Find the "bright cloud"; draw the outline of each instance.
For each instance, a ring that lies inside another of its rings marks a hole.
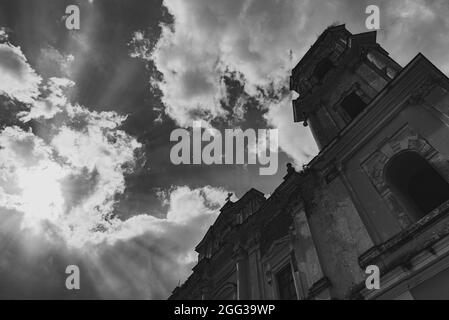
[[[20,48],[4,43],[0,45],[0,92],[8,95],[11,97],[23,102],[28,103],[32,102],[34,98],[36,98],[39,93],[39,85],[42,80],[29,65],[26,58],[23,54]]]
[[[132,172],[136,159],[135,153],[142,145],[119,128],[126,118],[114,112],[96,112],[69,102],[64,93],[66,88],[75,84],[68,79],[51,78],[44,84],[27,62],[19,48],[7,44],[1,48],[8,53],[9,60],[0,60],[0,70],[10,70],[8,77],[13,82],[28,81],[25,87],[3,86],[2,93],[28,104],[28,110],[17,114],[23,123],[37,119],[47,129],[42,132],[27,131],[18,126],[7,127],[0,132],[0,218],[3,222],[0,227],[0,242],[9,244],[2,247],[2,258],[0,262],[0,273],[7,273],[12,282],[4,279],[0,286],[0,297],[23,297],[34,287],[47,288],[50,296],[60,297],[68,294],[58,287],[61,275],[62,266],[75,263],[80,265],[89,284],[89,297],[114,298],[165,298],[173,287],[188,276],[196,259],[194,248],[215,219],[228,191],[210,186],[194,189],[183,186],[161,192],[161,201],[169,208],[166,217],[161,219],[144,212],[123,221],[114,215],[115,198],[125,191],[125,174]],[[28,282],[22,276],[29,273]],[[13,237],[13,242],[4,240]],[[38,263],[44,268],[35,268]]]
[[[63,207],[64,203],[61,192],[59,181],[65,174],[63,166],[52,160],[52,150],[40,139],[30,132],[25,132],[17,127],[7,127],[0,135],[0,166],[2,170],[0,174],[0,205],[10,209],[16,209],[25,214],[25,222],[29,227],[35,225],[43,220],[47,220],[52,222],[56,222],[58,218],[63,212]]]
[[[302,165],[308,162],[318,151],[316,144],[313,141],[312,133],[306,128],[293,122],[292,119],[291,100],[289,96],[288,96],[279,102],[274,102],[270,105],[269,110],[265,115],[266,120],[269,125],[279,129],[279,145],[282,147],[283,151],[293,159],[298,170],[301,170]]]
[[[226,116],[227,112],[221,107],[220,102],[226,100],[227,93],[223,81],[223,76],[233,71],[243,76],[243,84],[247,93],[253,96],[258,96],[257,87],[266,88],[274,86],[278,89],[284,86],[291,62],[289,51],[294,44],[293,39],[297,39],[297,31],[307,20],[306,12],[301,11],[301,6],[295,1],[209,1],[197,0],[188,2],[175,0],[163,2],[174,17],[174,25],[162,27],[162,36],[146,58],[153,60],[165,79],[157,84],[164,94],[164,102],[166,106],[166,112],[182,126],[190,126],[192,120],[199,118],[209,120],[213,118]]]
[[[0,206],[24,213],[25,227],[40,227],[42,222],[52,222],[59,230],[60,234],[70,245],[81,246],[87,243],[97,243],[123,238],[117,234],[126,234],[130,237],[136,235],[133,230],[140,230],[137,234],[150,230],[154,219],[142,217],[124,222],[113,216],[116,196],[124,192],[125,186],[125,174],[132,172],[136,152],[141,146],[135,139],[118,128],[126,118],[113,112],[100,112],[90,111],[79,105],[71,105],[64,94],[63,88],[74,85],[69,79],[51,78],[46,85],[41,86],[38,99],[35,87],[30,87],[28,92],[21,92],[30,98],[29,110],[18,114],[23,121],[29,121],[33,119],[45,119],[50,132],[43,136],[15,127],[8,127],[0,133],[0,165],[2,169],[0,177]],[[208,187],[201,189],[193,190],[183,187],[172,191],[170,197],[173,199],[167,217],[163,222],[184,223],[196,218],[198,214],[206,212],[210,206],[217,206],[225,197],[226,191]],[[23,54],[15,48],[15,52],[22,62],[26,64]],[[31,67],[24,64],[21,68],[35,75]],[[136,219],[143,219],[148,223],[132,224]]]
[[[120,221],[111,218],[115,202],[115,196],[125,190],[125,175],[132,167],[134,160],[134,152],[141,146],[137,141],[118,128],[126,118],[113,112],[92,112],[81,106],[70,104],[64,93],[64,89],[74,84],[68,79],[52,78],[45,84],[39,87],[40,78],[28,64],[25,57],[19,48],[6,44],[1,48],[8,58],[0,61],[0,69],[9,70],[9,85],[2,84],[3,93],[29,104],[29,110],[17,114],[24,123],[33,119],[47,119],[46,126],[50,129],[48,134],[42,137],[32,132],[24,132],[20,127],[8,127],[0,133],[0,167],[7,170],[2,170],[0,188],[3,192],[0,205],[24,213],[24,227],[41,229],[42,225],[49,222],[53,223],[62,237],[71,245],[81,246],[85,243],[102,241],[108,230]]]
[[[54,76],[61,76],[69,78],[73,78],[73,68],[75,61],[74,55],[70,54],[65,55],[53,47],[49,46],[41,49],[36,63],[41,73],[48,74]]]
[[[47,225],[47,235],[22,232],[17,213],[13,214],[0,207],[0,217],[3,222],[0,226],[0,241],[5,244],[12,236],[16,239],[3,247],[0,262],[0,273],[7,273],[9,278],[0,283],[0,297],[9,298],[22,298],[33,292],[33,288],[40,288],[46,297],[59,299],[72,297],[114,299],[127,299],[131,297],[142,299],[164,299],[178,283],[186,280],[197,258],[194,248],[218,215],[217,207],[221,205],[227,194],[225,190],[208,187],[194,189],[185,186],[172,188],[165,193],[165,200],[169,207],[169,212],[165,220],[145,214],[139,215],[117,224],[104,242],[84,245],[82,249],[66,247],[65,241],[54,241],[58,233],[53,224]],[[77,264],[81,269],[83,280],[83,286],[77,297],[75,293],[67,291],[60,283],[64,283],[64,267],[70,264]],[[47,237],[50,232],[54,233],[53,237]],[[22,274],[27,274],[26,282]]]

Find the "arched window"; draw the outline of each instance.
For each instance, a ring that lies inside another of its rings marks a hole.
[[[416,221],[420,219],[445,202],[449,200],[449,183],[445,181],[435,169],[423,158],[418,153],[410,151],[405,151],[392,158],[387,165],[385,172],[385,178],[387,183],[404,204],[411,217]]]

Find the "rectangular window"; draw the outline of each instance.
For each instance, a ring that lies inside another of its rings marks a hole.
[[[356,92],[353,92],[347,96],[341,103],[341,106],[348,115],[352,121],[352,119],[353,119],[364,110],[367,105],[360,97]]]
[[[276,278],[280,300],[297,300],[297,296],[291,267],[289,262],[283,269],[282,269],[276,274]]]

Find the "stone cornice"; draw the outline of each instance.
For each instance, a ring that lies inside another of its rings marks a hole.
[[[332,286],[331,282],[327,277],[323,277],[312,285],[309,289],[308,291],[308,295],[307,299],[309,300],[314,298],[322,292]]]
[[[397,261],[405,261],[405,258],[411,257],[423,250],[431,245],[433,241],[437,241],[442,237],[449,235],[449,223],[445,223],[440,230],[433,232],[433,237],[431,237],[421,241],[417,241],[411,250],[405,250],[404,252],[400,252],[403,246],[413,239],[416,239],[430,228],[442,220],[449,217],[449,201],[448,201],[414,224],[407,229],[381,244],[370,249],[359,257],[359,263],[362,269],[364,269],[369,265],[378,265],[382,271],[387,271],[397,266]],[[384,258],[395,254],[396,257],[386,262]]]

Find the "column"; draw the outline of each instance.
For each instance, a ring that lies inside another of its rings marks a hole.
[[[234,252],[234,258],[236,265],[237,290],[237,300],[242,300],[249,299],[248,292],[249,292],[248,287],[248,257],[247,253],[243,248],[239,246]]]

